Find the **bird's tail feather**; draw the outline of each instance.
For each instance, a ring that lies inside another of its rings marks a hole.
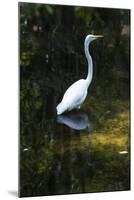
[[[62,114],[65,110],[65,109],[62,103],[59,103],[56,108],[57,110],[57,115],[58,115]]]

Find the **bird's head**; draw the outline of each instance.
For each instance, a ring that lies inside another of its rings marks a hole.
[[[88,44],[92,41],[96,39],[103,38],[105,36],[101,35],[96,35],[90,34],[88,35],[87,35],[85,39],[85,43]]]

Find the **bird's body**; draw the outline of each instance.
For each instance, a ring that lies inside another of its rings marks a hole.
[[[63,97],[62,102],[58,104],[57,109],[57,114],[59,115],[66,111],[70,111],[76,108],[78,108],[79,109],[81,105],[84,101],[87,95],[87,84],[85,80],[83,79],[81,79],[77,81],[70,86],[65,93]]]
[[[81,105],[84,101],[87,95],[87,91],[90,84],[92,80],[93,72],[93,66],[92,59],[90,55],[88,50],[89,44],[91,41],[97,38],[101,37],[103,36],[100,36],[88,35],[85,39],[84,47],[85,53],[88,63],[88,74],[86,79],[81,79],[72,84],[66,91],[61,102],[57,105],[56,110],[57,108],[57,114],[59,115],[65,112],[66,111],[70,111],[74,109],[79,109]]]

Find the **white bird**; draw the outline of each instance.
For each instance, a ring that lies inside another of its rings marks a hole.
[[[104,36],[100,35],[95,35],[89,34],[91,35],[87,35],[85,39],[84,46],[85,55],[87,59],[88,65],[88,74],[86,78],[87,79],[81,79],[72,84],[66,91],[61,102],[57,105],[56,109],[57,111],[57,115],[59,115],[65,112],[66,111],[70,111],[74,109],[80,109],[81,104],[83,103],[87,95],[87,91],[90,84],[92,80],[93,74],[93,65],[92,58],[90,54],[88,49],[89,47],[90,42],[98,38],[102,38]]]

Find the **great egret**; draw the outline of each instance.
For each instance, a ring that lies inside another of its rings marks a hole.
[[[74,109],[80,109],[81,104],[83,103],[87,95],[87,90],[92,80],[93,74],[93,65],[92,58],[90,54],[88,49],[89,45],[92,41],[96,39],[104,37],[101,35],[95,35],[89,34],[91,35],[87,35],[85,39],[84,46],[85,55],[87,59],[88,65],[88,74],[86,78],[87,79],[81,79],[72,84],[66,91],[61,102],[57,105],[56,110],[57,108],[57,115],[59,115],[65,112],[66,111],[70,111]]]

